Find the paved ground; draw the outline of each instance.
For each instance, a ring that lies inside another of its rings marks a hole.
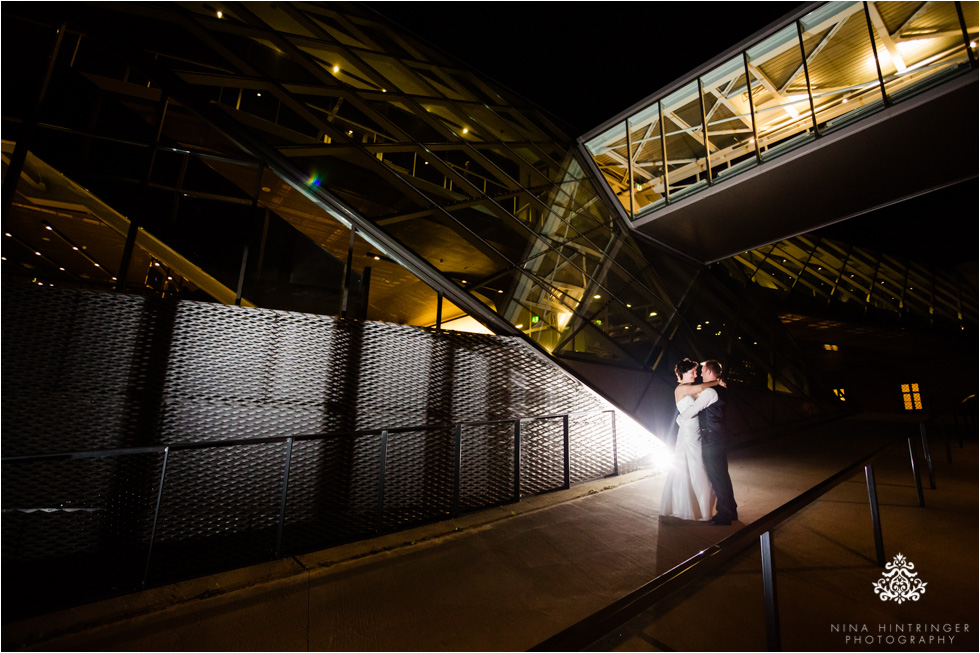
[[[851,420],[733,452],[731,470],[742,523],[727,527],[657,519],[663,476],[640,473],[583,486],[450,522],[153,591],[3,627],[4,650],[27,647],[43,650],[525,650],[606,605],[842,469],[891,435],[917,433],[915,425]],[[898,447],[876,465],[886,558],[903,553],[928,586],[919,601],[881,602],[872,590],[884,571],[876,565],[866,486],[862,476],[848,481],[774,531],[783,648],[787,650],[978,650],[978,454],[975,432],[962,449],[954,445],[952,465],[946,462],[942,439],[932,440],[938,489],[925,489],[926,508],[919,508],[905,447]],[[594,650],[764,650],[766,645],[759,555],[754,547],[716,575],[698,581],[595,645]],[[940,632],[908,632],[937,626]]]

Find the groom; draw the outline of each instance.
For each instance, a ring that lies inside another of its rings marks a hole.
[[[698,415],[702,447],[702,457],[708,477],[717,497],[717,514],[709,521],[714,525],[729,525],[738,518],[736,504],[728,468],[727,452],[728,434],[724,421],[727,396],[727,389],[721,385],[704,389],[695,403],[682,413],[684,417],[689,418]],[[702,381],[707,382],[721,379],[722,365],[717,360],[707,360],[702,365]]]

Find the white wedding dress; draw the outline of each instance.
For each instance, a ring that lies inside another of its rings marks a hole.
[[[679,428],[673,456],[672,468],[668,475],[662,497],[660,512],[661,516],[675,517],[680,519],[705,521],[711,519],[715,501],[715,494],[707,476],[702,457],[699,424],[697,416],[689,419],[677,418]],[[677,404],[679,413],[692,406],[695,400],[689,395],[682,398]]]

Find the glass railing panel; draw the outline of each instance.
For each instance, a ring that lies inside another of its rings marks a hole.
[[[808,261],[811,250],[802,248],[799,244],[790,239],[777,244],[768,260],[768,265],[770,272],[774,269],[777,274],[782,275],[783,281],[792,287]]]
[[[438,210],[432,210],[379,221],[383,229],[450,279],[464,287],[463,281],[470,283],[477,279],[484,279],[509,268],[511,264],[485,243],[475,238],[469,238],[456,222]]]
[[[630,198],[629,146],[627,142],[626,123],[618,123],[584,145],[612,191],[628,214],[633,214]]]
[[[629,119],[630,149],[632,156],[632,185],[630,191],[633,198],[634,216],[662,205],[666,202],[662,132],[663,125],[660,119],[659,104],[653,104]]]
[[[813,91],[813,99],[819,130],[831,130],[881,106],[882,96],[863,5],[859,2],[831,2],[815,10],[800,20],[807,57],[807,71]],[[803,81],[804,72],[801,68],[797,74],[800,85]]]
[[[407,102],[393,101],[383,102],[368,102],[367,105],[376,113],[392,123],[396,128],[404,132],[411,140],[422,143],[428,143],[445,141],[446,137],[434,126],[435,119],[430,116],[422,116],[414,114]]]
[[[950,322],[959,322],[961,318],[961,293],[957,280],[948,272],[944,270],[936,270],[935,282],[934,305],[936,315]]]
[[[634,313],[618,301],[612,300],[605,305],[600,312],[602,323],[596,325],[622,350],[627,353],[636,361],[645,362],[659,336],[643,328]]]
[[[884,51],[879,53],[887,93],[890,99],[897,101],[913,93],[920,88],[959,72],[969,65],[968,53],[954,3],[950,2],[932,2],[922,6],[916,3],[894,2],[869,3],[873,26]],[[962,7],[973,9],[973,23],[967,21],[967,25],[976,28],[976,2],[963,2]]]
[[[577,321],[576,325],[565,335],[555,352],[558,355],[573,355],[577,357],[585,356],[612,363],[617,362],[625,363],[630,360],[627,355],[617,344],[601,331],[603,317],[601,313],[591,321],[587,322]]]
[[[825,246],[822,242],[816,249],[811,259],[810,265],[813,269],[815,274],[823,282],[829,285],[828,292],[832,292],[836,285],[839,277],[843,270],[844,260],[837,252]]]
[[[755,165],[757,161],[751,111],[748,96],[744,60],[740,54],[703,76],[701,81],[710,160],[713,178],[720,178]]]
[[[905,303],[907,310],[927,318],[931,315],[932,299],[932,274],[915,263],[910,263],[905,290]]]
[[[646,288],[638,283],[634,283],[628,286],[618,290],[616,294],[617,299],[622,302],[626,309],[633,315],[633,319],[642,321],[655,331],[661,334],[665,324],[673,315],[673,311],[663,299],[656,296]]]
[[[823,301],[829,300],[833,287],[833,277],[829,277],[828,272],[823,266],[814,265],[812,258],[810,264],[806,266],[800,275],[799,279],[794,290],[796,295],[800,295]]]
[[[802,71],[803,63],[796,23],[788,26],[747,51],[747,59],[756,121],[756,126],[762,158],[767,159],[812,139],[812,118],[809,111],[808,92]]]
[[[701,103],[698,91],[698,84],[695,80],[668,96],[661,103],[661,109],[667,157],[667,167],[668,201],[676,200],[697,190],[708,184],[708,178],[704,132],[702,124]]]

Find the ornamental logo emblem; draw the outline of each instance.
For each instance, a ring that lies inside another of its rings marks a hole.
[[[925,593],[927,583],[918,578],[918,572],[913,572],[914,564],[907,560],[900,552],[892,562],[886,564],[886,571],[882,573],[882,578],[873,584],[875,592],[882,601],[893,600],[900,604],[907,600],[918,601],[921,595]]]

